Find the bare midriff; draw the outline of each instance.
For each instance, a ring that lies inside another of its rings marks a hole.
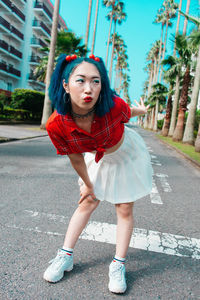
[[[122,137],[120,140],[117,144],[110,148],[106,149],[106,150],[105,154],[109,154],[114,152],[122,145],[124,138],[124,133]]]
[[[106,154],[110,154],[114,152],[122,145],[124,138],[124,133],[122,137],[120,140],[117,144],[112,147],[106,149],[105,154],[106,156]],[[92,151],[92,153],[96,154],[96,151]]]

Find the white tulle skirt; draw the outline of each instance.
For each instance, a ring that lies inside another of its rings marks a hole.
[[[132,129],[125,127],[125,135],[123,143],[116,151],[110,154],[105,154],[101,160],[97,163],[95,161],[95,154],[91,153],[85,153],[85,159],[90,179],[94,186],[94,192],[97,198],[101,201],[107,201],[115,204],[133,202],[151,193],[152,187],[152,177],[153,173],[149,154],[144,141],[141,136]],[[79,178],[79,185],[83,184],[82,178]]]

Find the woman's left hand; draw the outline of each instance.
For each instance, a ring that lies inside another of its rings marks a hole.
[[[93,187],[89,187],[84,184],[83,183],[80,187],[80,193],[81,197],[78,203],[80,204],[85,199],[89,196],[95,201],[96,199],[96,197],[94,193]]]
[[[134,102],[135,102],[137,106],[136,108],[139,114],[145,114],[147,113],[150,106],[150,105],[145,106],[142,98],[140,98],[140,103],[138,103],[135,99]],[[132,105],[133,109],[135,106]]]

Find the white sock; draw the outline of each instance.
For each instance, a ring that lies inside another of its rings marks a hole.
[[[113,262],[118,262],[124,264],[126,259],[124,258],[118,257],[120,256],[115,255],[113,258]]]
[[[74,255],[73,254],[73,248],[69,248],[64,246],[63,245],[62,250],[66,251],[66,254],[70,256]]]

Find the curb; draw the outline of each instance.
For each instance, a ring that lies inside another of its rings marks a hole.
[[[44,135],[41,135],[29,137],[16,138],[12,138],[0,137],[0,144],[2,143],[6,143],[16,141],[31,139],[42,137],[48,136],[48,134]]]
[[[168,146],[172,149],[177,151],[178,153],[189,161],[194,165],[199,168],[200,168],[200,163],[190,157],[186,154],[181,151],[175,147],[169,144],[161,139],[160,140],[157,136],[156,138],[164,144]]]

